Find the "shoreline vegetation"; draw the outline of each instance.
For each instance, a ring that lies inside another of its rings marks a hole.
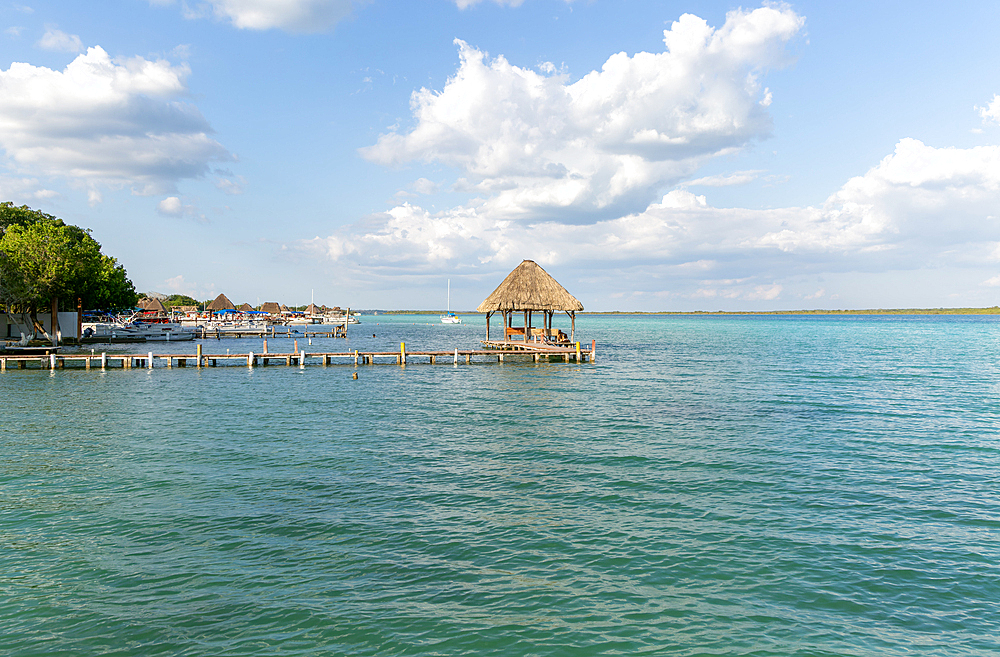
[[[757,315],[763,316],[784,315],[1000,315],[1000,305],[986,308],[927,308],[895,309],[860,309],[838,310],[832,309],[753,311],[586,311],[577,313],[581,315],[602,315],[687,316],[691,315],[706,316]],[[445,312],[437,310],[383,310],[379,309],[374,311],[379,314],[392,315],[437,315]],[[458,315],[469,315],[482,314],[474,311],[451,311]],[[359,310],[363,314],[372,314],[372,311]]]

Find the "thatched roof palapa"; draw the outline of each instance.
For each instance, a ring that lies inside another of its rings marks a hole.
[[[582,311],[584,308],[581,302],[572,295],[541,267],[531,260],[523,260],[504,280],[477,308],[477,312],[520,311],[564,311],[569,312]]]
[[[249,303],[244,303],[237,309],[241,312],[243,312],[254,311],[253,307],[248,304]]]
[[[227,310],[236,310],[235,306],[224,294],[220,294],[208,307],[208,310],[212,311]]]
[[[310,304],[305,310],[306,313],[311,314],[317,314],[321,313],[321,310],[314,304]]]
[[[274,315],[280,314],[282,308],[275,302],[265,302],[261,307],[261,311]]]
[[[146,302],[144,306],[141,306],[147,311],[166,312],[166,309],[160,300],[156,298],[145,299]]]

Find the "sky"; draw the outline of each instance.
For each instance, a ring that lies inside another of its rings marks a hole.
[[[0,199],[37,208],[84,227],[125,266],[138,290],[212,298],[223,292],[237,303],[325,304],[356,308],[444,309],[449,279],[452,310],[473,310],[523,258],[537,261],[590,310],[681,311],[995,306],[1000,302],[1000,14],[990,2],[810,2],[750,4],[616,0],[122,0],[116,2],[0,1]]]

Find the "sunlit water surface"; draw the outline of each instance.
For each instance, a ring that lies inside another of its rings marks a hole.
[[[129,370],[9,370],[0,377],[0,653],[15,655],[588,655],[592,654],[929,655],[1000,654],[1000,322],[988,317],[584,317],[577,322],[580,338],[598,340],[598,363],[367,366],[334,366]],[[366,317],[346,341],[299,339],[305,350],[471,348],[483,334],[482,318],[444,327],[425,317]],[[261,351],[260,340],[208,341],[205,350]],[[195,345],[174,343],[154,351],[193,352]],[[270,351],[292,351],[289,340],[273,340]],[[146,351],[146,346],[114,346],[115,351]]]

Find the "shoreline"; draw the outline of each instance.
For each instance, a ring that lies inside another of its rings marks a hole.
[[[1000,315],[1000,306],[983,308],[922,308],[900,309],[862,309],[840,310],[829,309],[807,310],[738,311],[579,311],[578,315],[654,315],[675,316],[700,315],[711,316],[756,315],[764,316],[783,315]],[[376,310],[377,313],[387,315],[439,315],[444,311],[422,310]],[[474,311],[451,311],[457,315],[482,315]],[[359,311],[370,315],[370,311]]]

